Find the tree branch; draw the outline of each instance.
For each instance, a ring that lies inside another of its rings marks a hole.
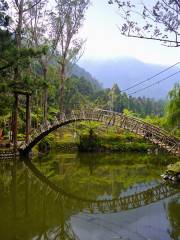
[[[30,7],[26,9],[23,10],[23,13],[28,11],[35,7],[37,5],[42,1],[40,0],[34,4]]]
[[[179,47],[180,46],[180,42],[172,41],[174,40],[167,40],[160,38],[148,37],[133,35],[129,34],[127,35],[124,34],[124,36],[133,38],[137,38],[149,40],[161,41],[162,42],[173,43],[177,45],[173,47]]]

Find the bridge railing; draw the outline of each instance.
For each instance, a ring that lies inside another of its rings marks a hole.
[[[97,111],[102,111],[102,112],[107,114],[105,115],[112,115],[114,114],[121,117],[122,118],[126,118],[127,122],[129,120],[133,122],[135,122],[141,124],[142,124],[141,127],[142,129],[150,131],[157,135],[166,136],[169,140],[171,143],[173,138],[174,142],[173,140],[174,144],[175,142],[179,142],[179,139],[176,137],[172,135],[168,132],[166,130],[162,129],[155,125],[149,123],[143,120],[136,117],[123,114],[124,113],[115,112],[107,110],[100,110],[100,109]]]

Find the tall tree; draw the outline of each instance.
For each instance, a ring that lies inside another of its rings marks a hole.
[[[68,75],[68,66],[70,66],[70,63],[77,60],[84,41],[76,36],[81,26],[84,19],[84,15],[87,8],[89,4],[89,0],[56,0],[56,5],[55,10],[51,13],[52,30],[52,34],[57,37],[55,40],[57,44],[58,61],[59,67],[60,76],[59,99],[59,109],[61,113],[64,112],[64,89],[65,81]]]
[[[26,33],[27,39],[27,44],[31,47],[39,48],[43,46],[47,46],[48,50],[46,54],[44,55],[39,56],[38,61],[40,65],[42,71],[43,79],[43,99],[44,97],[43,103],[43,107],[44,123],[47,124],[48,112],[48,79],[47,75],[49,63],[52,58],[54,51],[56,48],[56,42],[53,35],[50,34],[49,30],[50,26],[49,17],[48,3],[47,1],[41,0],[41,2],[32,8],[29,8],[26,15],[24,22],[25,22]]]
[[[12,64],[14,69],[14,78],[13,76],[14,82],[13,81],[14,87],[23,87],[22,84],[22,71],[23,67],[24,67],[28,68],[29,64],[29,58],[33,56],[37,56],[37,55],[42,53],[41,51],[37,51],[37,52],[32,49],[28,49],[25,45],[25,41],[23,41],[24,34],[23,33],[24,28],[23,19],[26,13],[29,9],[33,8],[38,4],[39,4],[41,0],[12,0],[13,7],[14,7],[12,12],[13,16],[13,22],[10,26],[14,28],[14,33],[12,29],[15,45],[15,53],[13,57],[14,60]],[[13,141],[15,150],[16,150],[17,144],[17,130],[18,126],[17,122],[18,116],[17,118],[18,112],[18,97],[16,93],[15,95],[15,99],[13,111],[12,122]],[[19,64],[19,59],[24,59],[23,63]],[[27,122],[31,121],[27,118]],[[26,129],[28,133],[29,129]],[[16,58],[17,55],[17,60]]]
[[[142,1],[138,4],[136,0],[129,1],[113,0],[109,0],[108,3],[111,4],[115,3],[118,6],[121,18],[123,19],[120,29],[121,33],[126,36],[131,37],[156,40],[163,42],[166,46],[175,47],[180,47],[180,23],[179,19],[180,15],[180,0],[157,0],[153,5],[153,1]]]
[[[0,103],[1,101],[0,108],[0,116],[7,115],[10,109],[10,102],[11,100],[8,94],[8,86],[10,78],[11,70],[6,66],[11,66],[10,61],[10,57],[11,53],[14,49],[14,42],[12,39],[12,35],[10,31],[9,30],[9,22],[10,18],[7,12],[8,12],[9,7],[6,1],[2,0],[0,0]]]
[[[11,66],[10,61],[10,49],[12,52],[12,50],[14,46],[14,42],[12,38],[12,34],[9,30],[9,27],[10,17],[8,14],[9,7],[6,1],[2,0],[0,0],[0,74],[4,73],[2,72],[6,70],[7,70],[8,67]]]
[[[17,50],[17,55],[24,58],[35,55],[37,54],[31,50],[33,49],[22,48],[25,47],[23,43],[22,42],[23,38],[24,26],[24,20],[23,22],[26,12],[33,8],[41,2],[41,0],[12,0],[12,6],[11,6],[14,10],[12,14],[14,15],[12,16],[13,22],[12,26],[14,31],[15,39],[15,43]],[[15,82],[21,80],[21,71],[20,64],[17,62],[18,63],[14,64],[14,78]]]
[[[180,84],[175,84],[174,88],[170,91],[169,96],[169,101],[167,109],[168,116],[167,114],[169,124],[175,128],[180,129]]]

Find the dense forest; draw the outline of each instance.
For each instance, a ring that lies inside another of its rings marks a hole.
[[[168,101],[156,100],[144,97],[140,97],[136,98],[123,93],[116,83],[111,89],[104,89],[100,83],[84,70],[79,67],[76,63],[81,55],[84,42],[77,34],[84,20],[84,14],[89,4],[89,1],[80,0],[73,3],[66,1],[64,2],[60,0],[56,1],[56,5],[54,10],[49,10],[47,1],[14,1],[15,6],[13,16],[9,15],[10,10],[13,6],[9,5],[5,0],[0,0],[0,104],[0,127],[4,128],[11,125],[12,121],[12,113],[14,101],[14,90],[26,91],[31,93],[31,104],[32,126],[36,127],[39,122],[45,122],[50,121],[61,112],[66,111],[66,112],[83,107],[94,107],[132,114],[168,128],[173,128],[175,132],[178,132],[180,121],[180,85],[176,84],[169,94]],[[20,96],[19,113],[19,125],[22,129],[25,116],[25,100],[24,96]]]

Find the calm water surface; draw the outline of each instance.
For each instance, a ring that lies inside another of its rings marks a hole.
[[[150,240],[159,240],[180,239],[180,190],[178,186],[162,182],[160,175],[165,169],[162,164],[163,156],[156,156],[156,158],[147,155],[133,154],[65,154],[56,153],[40,158],[36,158],[31,161],[23,162],[12,161],[0,162],[0,240],[56,240],[60,239],[101,240],[121,239],[138,240],[145,239]]]

